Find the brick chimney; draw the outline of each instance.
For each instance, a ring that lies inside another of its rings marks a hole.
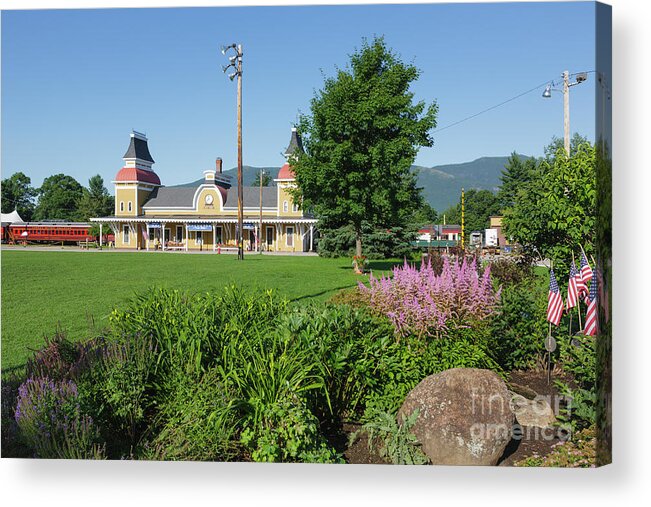
[[[222,160],[219,156],[217,159],[216,157],[216,170],[217,174],[221,174],[222,172]]]

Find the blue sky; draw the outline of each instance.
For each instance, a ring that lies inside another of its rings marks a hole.
[[[2,12],[2,178],[23,170],[37,187],[46,176],[61,172],[72,176],[85,185],[91,176],[99,172],[112,192],[110,182],[121,167],[131,128],[146,133],[162,184],[170,185],[195,180],[221,156],[227,169],[236,165],[236,86],[220,70],[226,59],[219,51],[220,44],[236,41],[244,45],[244,164],[258,166],[283,164],[282,154],[299,111],[309,112],[310,99],[337,66],[345,67],[350,53],[361,45],[362,39],[384,34],[387,43],[406,61],[413,62],[423,73],[412,88],[418,100],[439,102],[438,129],[504,101],[549,80],[559,79],[563,70],[586,71],[594,70],[594,5],[591,1],[562,3],[339,6],[8,11]],[[421,149],[415,164],[429,166],[468,161],[483,156],[507,155],[513,151],[539,156],[553,136],[563,137],[562,93],[542,99],[543,87],[464,123],[434,133],[434,147]],[[594,73],[587,82],[571,89],[571,129],[594,139]]]

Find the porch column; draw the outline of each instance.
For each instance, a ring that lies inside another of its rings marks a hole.
[[[99,245],[100,247],[103,246],[102,236],[103,234],[103,225],[100,221],[100,230],[99,241]]]
[[[310,247],[309,251],[313,252],[313,224],[311,224],[310,227]]]
[[[165,251],[165,223],[161,221],[161,251]]]
[[[213,242],[212,249],[214,253],[216,250],[216,225],[214,222],[212,226],[212,232]]]
[[[146,246],[146,251],[149,251],[149,239],[150,235],[149,228],[149,222],[147,222],[146,225],[146,242],[145,240]]]
[[[188,223],[185,223],[185,238],[186,236],[185,243],[185,251],[187,252],[189,248],[189,238]]]

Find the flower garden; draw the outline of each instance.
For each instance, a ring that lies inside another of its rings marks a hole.
[[[517,372],[527,372],[539,379],[548,377],[543,359],[545,355],[547,280],[528,267],[506,259],[484,265],[475,258],[435,256],[427,263],[406,263],[393,269],[392,276],[362,278],[359,287],[342,291],[326,302],[292,303],[275,290],[249,289],[233,284],[221,290],[201,294],[158,287],[136,294],[125,307],[114,309],[105,328],[79,341],[58,332],[31,356],[22,372],[2,378],[2,447],[4,457],[225,461],[428,464],[411,429],[414,419],[397,420],[396,416],[407,394],[427,376],[454,368],[479,368],[495,371],[514,392],[533,391],[532,386],[517,384]],[[578,441],[562,442],[557,438],[529,455],[512,454],[509,462],[524,466],[593,466],[593,443],[595,360],[593,337],[557,336],[558,347],[550,359],[554,368],[549,389],[573,404],[561,404],[556,423],[560,430],[577,432]]]

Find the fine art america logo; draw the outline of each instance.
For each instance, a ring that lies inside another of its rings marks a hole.
[[[560,395],[537,395],[532,399],[528,399],[519,394],[510,393],[511,397],[507,400],[501,394],[482,395],[473,389],[472,396],[472,414],[477,416],[482,415],[481,420],[491,419],[490,415],[496,415],[495,420],[500,420],[506,409],[515,415],[515,423],[510,427],[503,423],[475,423],[470,428],[470,434],[473,439],[500,438],[511,438],[515,440],[544,440],[551,441],[557,439],[564,441],[571,440],[571,427],[561,424],[557,419],[562,410],[564,418],[569,418],[572,408],[572,397]]]

